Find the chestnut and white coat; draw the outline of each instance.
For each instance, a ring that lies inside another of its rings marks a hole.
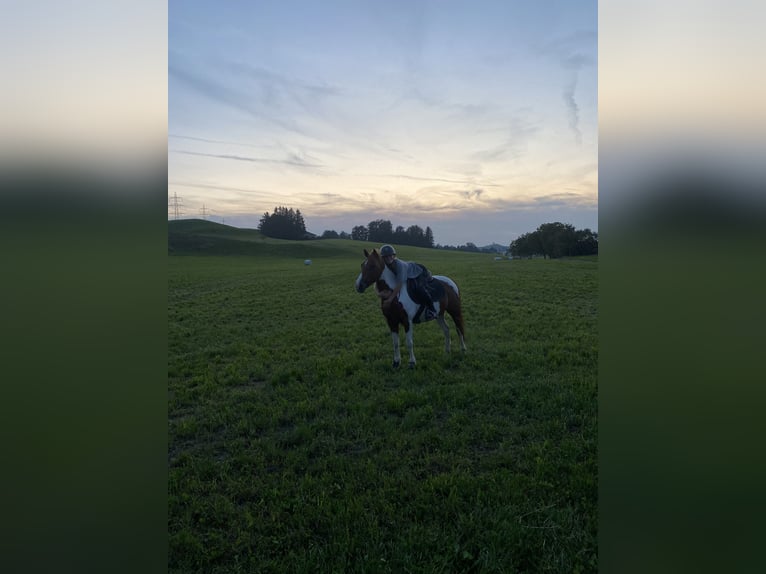
[[[409,367],[414,367],[416,363],[414,352],[413,329],[413,319],[419,310],[419,304],[412,300],[406,288],[406,279],[412,273],[416,276],[420,274],[421,268],[415,264],[396,259],[399,265],[398,269],[407,273],[395,273],[386,266],[376,248],[369,253],[364,249],[365,259],[361,265],[361,271],[355,282],[356,291],[362,293],[373,284],[376,292],[381,299],[381,308],[391,331],[394,355],[393,366],[398,367],[401,361],[399,333],[399,325],[403,326],[409,355]],[[436,275],[432,277],[445,285],[445,295],[440,299],[433,302],[437,314],[436,319],[445,336],[445,352],[449,353],[451,349],[450,340],[450,330],[444,316],[445,311],[451,316],[456,327],[462,351],[466,350],[464,335],[464,327],[459,290],[455,282],[447,276]],[[396,299],[390,299],[391,292],[399,285],[403,286]]]

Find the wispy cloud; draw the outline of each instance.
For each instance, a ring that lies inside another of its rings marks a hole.
[[[511,157],[518,157],[518,153],[514,152],[512,147],[507,144],[507,142],[490,148],[480,150],[475,152],[471,156],[471,158],[480,162],[489,162],[504,161]]]
[[[575,140],[578,145],[582,143],[582,133],[579,127],[579,108],[575,98],[575,94],[578,78],[576,72],[573,79],[564,89],[562,95],[568,111],[569,121],[569,125],[575,137]]]
[[[575,96],[578,84],[580,72],[584,67],[596,66],[596,55],[594,51],[596,46],[597,36],[596,31],[582,30],[554,40],[540,47],[539,51],[544,55],[555,59],[563,69],[570,72],[569,80],[562,89],[562,97],[567,110],[570,128],[578,145],[582,144],[582,132],[580,128],[580,109]]]
[[[198,189],[218,192],[217,198],[225,193],[232,197],[245,198],[258,201],[265,200],[271,201],[274,194],[273,192],[261,189],[250,188],[225,185],[214,183],[206,183],[182,181],[168,181],[168,188],[191,189]]]
[[[475,152],[470,157],[481,162],[498,162],[521,157],[525,152],[530,141],[541,132],[539,123],[528,118],[524,115],[519,115],[511,118],[506,127],[490,130],[496,135],[498,131],[503,139],[501,143]]]
[[[177,134],[168,134],[168,138],[176,139],[180,139],[205,143],[217,144],[251,148],[262,149],[269,147],[271,147],[263,144],[252,144],[232,141],[207,138]]]
[[[321,106],[324,100],[332,96],[341,95],[341,89],[324,83],[310,83],[297,78],[292,78],[265,68],[241,62],[231,62],[224,65],[235,74],[251,81],[253,89],[252,96],[263,106],[276,109],[284,109],[296,104],[305,111],[313,115],[320,115]]]
[[[296,154],[289,154],[286,159],[278,159],[251,157],[229,154],[218,154],[199,152],[184,150],[171,150],[172,153],[176,153],[188,155],[247,162],[256,163],[279,164],[303,168],[322,168],[322,164],[314,164],[310,163],[304,158]]]
[[[564,36],[553,39],[537,47],[537,51],[542,55],[553,58],[566,70],[578,70],[584,67],[596,65],[597,32],[593,30],[580,30]]]
[[[192,70],[178,62],[179,58],[169,51],[168,73],[169,77],[182,83],[199,94],[219,104],[223,105],[257,120],[263,121],[283,129],[288,132],[310,137],[310,135],[293,120],[286,119],[287,116],[268,112],[269,108],[263,106],[251,93],[230,87],[232,85],[240,86],[240,83],[214,78],[212,73],[200,73],[199,66]]]
[[[251,194],[261,194],[266,195],[270,193],[266,191],[252,188],[244,188],[231,186],[212,184],[197,183],[193,182],[174,181],[170,181],[168,185],[186,188],[192,188],[207,189],[221,191],[229,191],[246,193]]]
[[[595,199],[576,193],[560,193],[534,197],[528,204],[537,207],[565,207],[584,206],[595,205]]]
[[[476,185],[476,181],[465,179],[452,179],[429,177],[421,177],[402,174],[379,174],[375,177],[399,178],[418,181],[450,183],[470,185]],[[500,187],[500,185],[491,183],[480,183],[484,187]]]
[[[468,199],[480,199],[481,195],[484,193],[484,189],[473,189],[475,190],[471,190],[463,192],[462,193],[463,196]]]

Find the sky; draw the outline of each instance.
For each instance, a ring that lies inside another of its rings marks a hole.
[[[389,219],[394,226],[431,226],[436,243],[445,245],[507,243],[547,222],[558,221],[593,230],[598,229],[597,2],[486,0],[460,1],[296,1],[203,2],[170,0],[168,15],[168,217],[175,217],[170,201],[178,197],[181,217],[203,217],[239,227],[256,227],[263,213],[279,205],[302,210],[308,231],[319,234],[328,229],[347,231],[376,219]]]

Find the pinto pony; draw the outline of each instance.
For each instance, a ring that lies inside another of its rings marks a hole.
[[[399,325],[404,327],[409,357],[409,365],[412,369],[416,363],[413,348],[413,324],[420,321],[420,303],[415,301],[407,288],[402,289],[397,299],[387,301],[395,286],[395,275],[384,263],[381,256],[375,248],[370,254],[364,249],[365,260],[361,263],[361,271],[355,282],[356,291],[361,293],[374,284],[376,293],[381,298],[381,309],[390,329],[393,342],[393,367],[399,367],[401,361],[399,335]],[[457,330],[462,351],[466,350],[464,339],[464,327],[459,290],[455,282],[446,276],[434,275],[433,280],[442,286],[441,295],[433,301],[437,314],[435,318],[444,333],[446,354],[450,352],[450,330],[444,315],[445,311],[450,314]]]

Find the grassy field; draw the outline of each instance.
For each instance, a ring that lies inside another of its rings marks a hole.
[[[450,276],[460,285],[466,321],[467,354],[456,352],[454,324],[452,357],[444,355],[442,334],[436,323],[415,326],[416,369],[391,369],[391,339],[374,293],[357,294],[352,287],[367,243],[339,240],[292,242],[265,239],[254,233],[190,223],[170,229],[168,298],[169,566],[170,572],[595,572],[597,561],[597,259],[494,261],[491,255],[399,247],[400,258],[421,261],[435,273]]]

